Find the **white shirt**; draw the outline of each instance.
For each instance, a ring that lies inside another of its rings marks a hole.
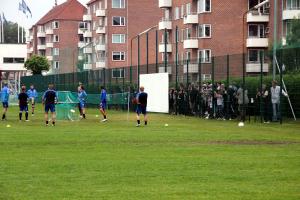
[[[280,102],[280,86],[276,86],[275,88],[273,87],[271,87],[271,100],[273,104],[281,103]],[[286,92],[283,90],[282,89],[282,93],[284,96],[288,96]]]

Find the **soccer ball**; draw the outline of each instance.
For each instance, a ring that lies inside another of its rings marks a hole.
[[[168,127],[170,125],[166,124],[165,123],[165,127]]]
[[[239,122],[238,126],[241,127],[245,126],[244,125],[244,122]]]
[[[71,109],[70,112],[75,113],[75,110],[73,109]]]
[[[8,128],[10,128],[12,126],[8,124],[8,125],[5,126]]]

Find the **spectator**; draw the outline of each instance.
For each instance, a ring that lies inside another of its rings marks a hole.
[[[248,90],[244,89],[241,87],[237,90],[236,97],[238,101],[239,120],[244,122],[245,121],[246,113],[247,106],[249,102],[248,94]]]
[[[275,80],[272,81],[272,86],[270,90],[271,92],[271,98],[273,113],[272,121],[275,122],[277,122],[280,117],[281,117],[279,112],[280,98],[280,86],[277,85],[277,81]],[[287,97],[288,96],[286,92],[283,90],[282,89],[282,94]]]

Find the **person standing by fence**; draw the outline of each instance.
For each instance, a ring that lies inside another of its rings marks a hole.
[[[272,121],[275,122],[276,122],[280,119],[281,115],[279,112],[280,98],[280,86],[277,85],[277,81],[275,80],[272,81],[272,86],[270,90],[271,92],[271,98],[273,113]],[[288,96],[286,92],[283,90],[282,89],[282,94],[286,97]]]
[[[245,89],[241,87],[237,90],[236,97],[238,100],[238,107],[239,115],[240,115],[239,117],[240,121],[244,122],[245,121],[246,113],[247,108],[249,103],[248,92],[249,91]]]

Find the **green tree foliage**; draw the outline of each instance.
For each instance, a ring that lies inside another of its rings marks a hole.
[[[41,74],[43,70],[44,71],[48,71],[50,67],[50,65],[46,57],[42,56],[34,55],[27,59],[25,63],[25,67],[27,70],[31,70],[34,75]]]

